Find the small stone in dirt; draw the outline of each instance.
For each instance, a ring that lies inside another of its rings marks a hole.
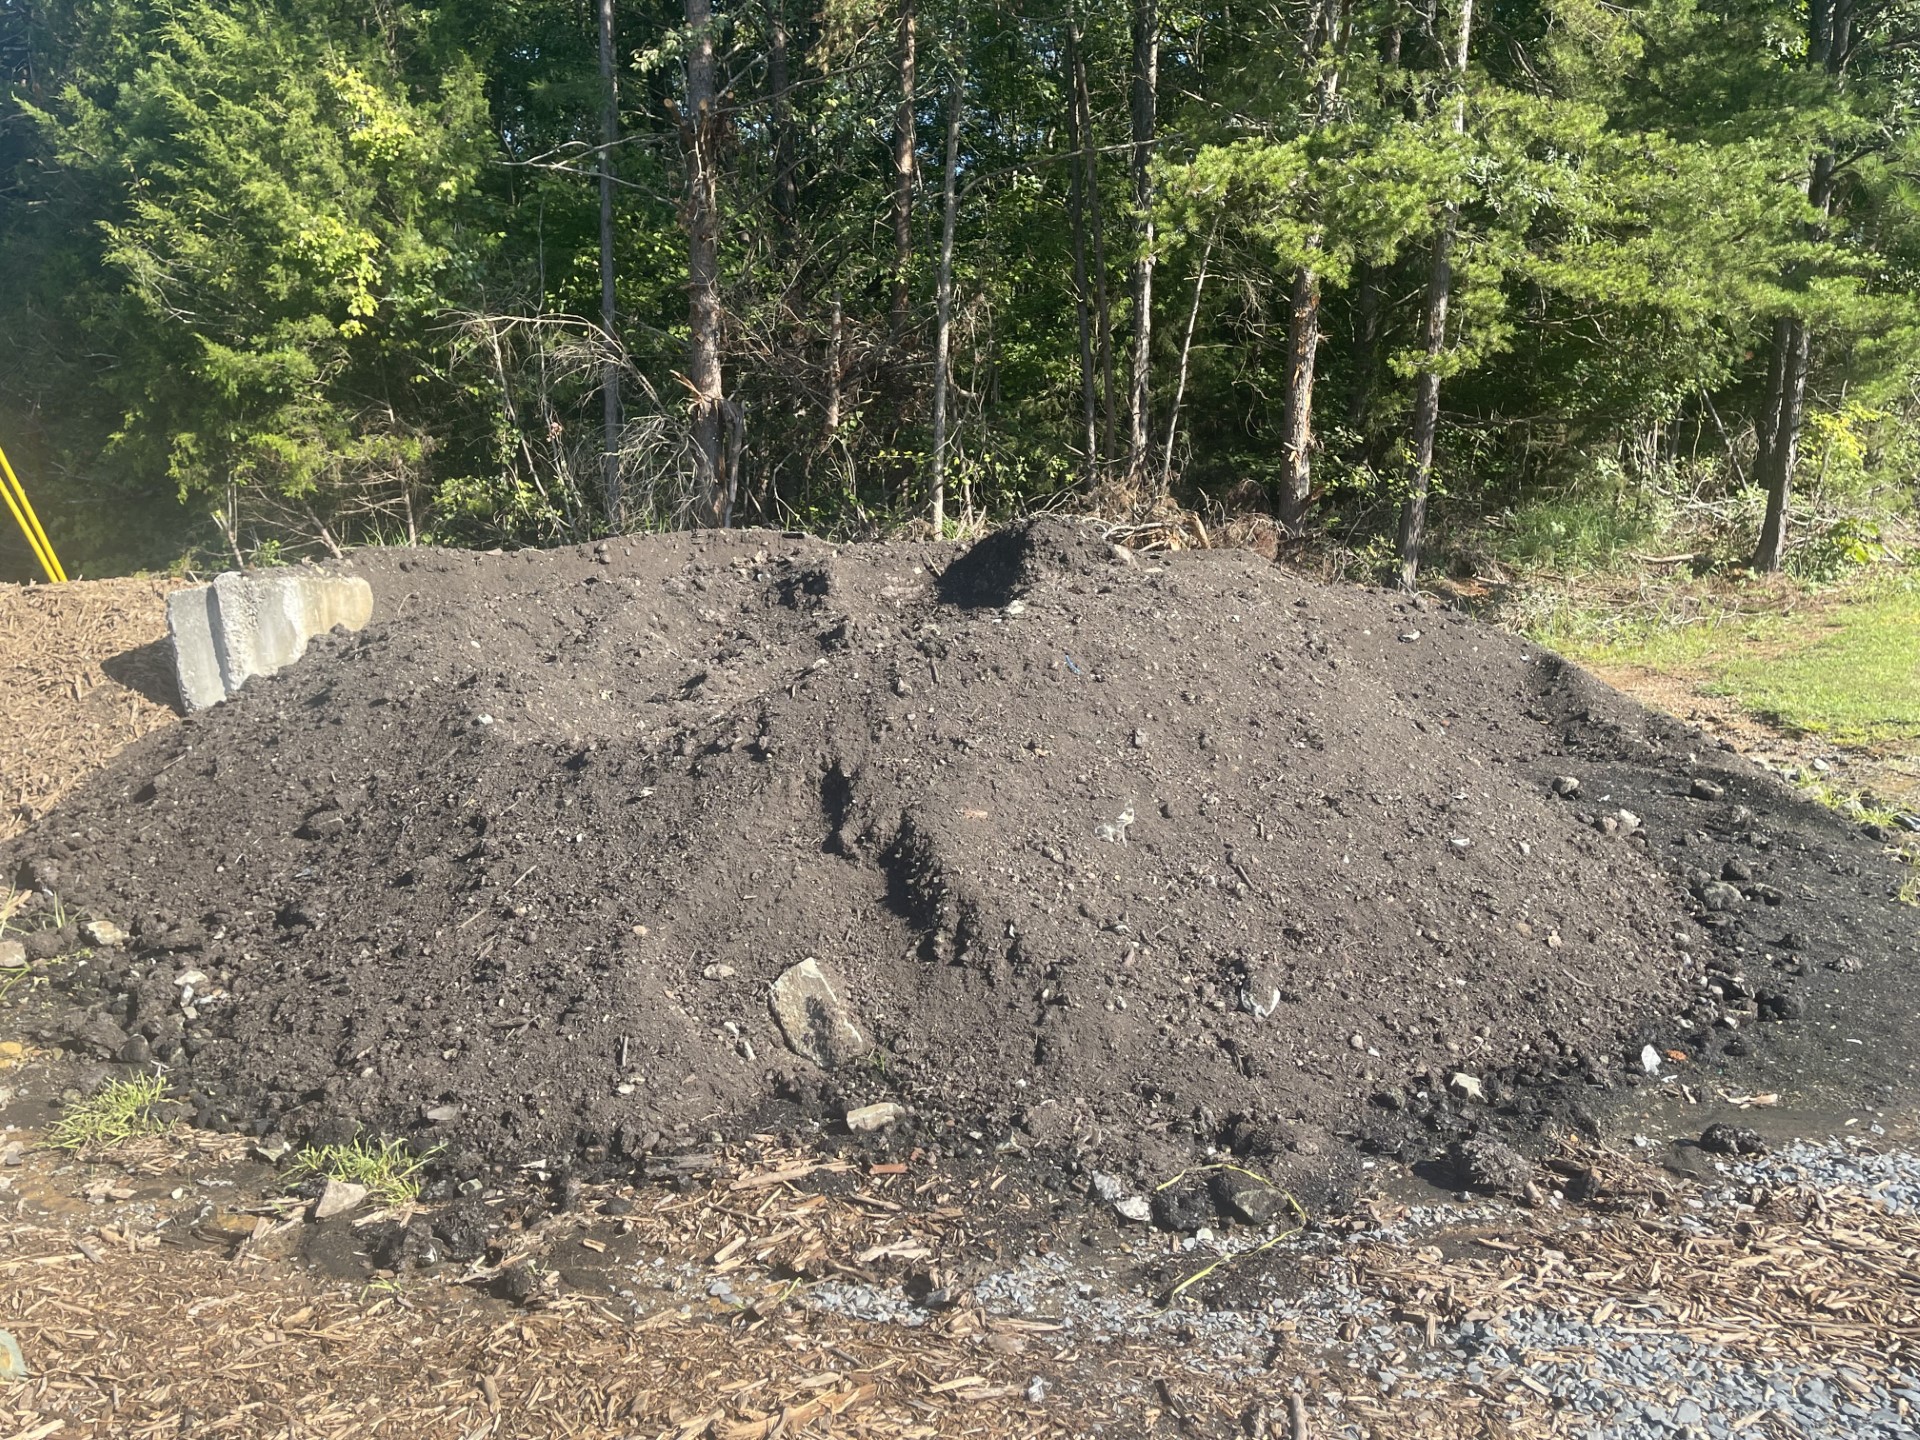
[[[432,1124],[446,1124],[460,1119],[464,1113],[464,1108],[457,1104],[443,1104],[423,1110],[423,1119]]]
[[[1714,1123],[1704,1130],[1698,1143],[1701,1149],[1709,1153],[1733,1156],[1764,1155],[1768,1153],[1768,1145],[1756,1131],[1724,1123]]]
[[[1453,1159],[1460,1178],[1468,1188],[1494,1193],[1523,1194],[1533,1178],[1532,1164],[1511,1147],[1497,1140],[1481,1138],[1458,1143],[1453,1150]]]
[[[1753,871],[1748,863],[1738,858],[1729,858],[1723,865],[1721,875],[1723,881],[1734,883],[1750,883],[1753,878]]]
[[[1248,1187],[1233,1191],[1228,1198],[1228,1208],[1233,1217],[1250,1226],[1264,1226],[1270,1223],[1279,1215],[1285,1203],[1279,1191],[1266,1188]]]
[[[99,1011],[91,1011],[72,1018],[66,1026],[66,1045],[70,1048],[90,1053],[101,1059],[113,1059],[118,1057],[129,1038],[123,1029],[105,1014]]]
[[[369,1194],[367,1187],[349,1182],[329,1179],[312,1211],[312,1218],[317,1221],[327,1220],[348,1212],[362,1204]]]
[[[17,968],[27,963],[27,954],[25,946],[17,940],[0,940],[0,968]]]
[[[1448,1081],[1448,1088],[1458,1096],[1464,1099],[1479,1101],[1484,1099],[1484,1088],[1479,1078],[1464,1072],[1455,1072]]]
[[[112,921],[106,920],[92,920],[84,923],[81,928],[82,936],[92,945],[105,948],[117,948],[125,945],[129,937],[126,931]]]
[[[1111,1202],[1113,1210],[1123,1219],[1133,1223],[1150,1224],[1153,1218],[1152,1206],[1144,1196],[1126,1196]]]
[[[500,1271],[490,1286],[493,1295],[512,1304],[523,1305],[531,1299],[537,1287],[537,1279],[530,1265],[521,1263]]]
[[[1728,883],[1717,881],[1700,886],[1699,899],[1709,912],[1728,912],[1738,908],[1743,898],[1738,888]]]
[[[807,959],[783,972],[774,982],[769,995],[770,1008],[790,1049],[826,1069],[860,1059],[869,1048],[853,1022],[847,1005],[838,995],[815,960]]]
[[[1797,993],[1786,991],[1761,990],[1755,998],[1760,1018],[1778,1022],[1798,1020],[1804,1017],[1806,1008],[1804,999]]]
[[[878,1131],[905,1117],[905,1107],[895,1102],[883,1102],[847,1111],[845,1118],[849,1130],[856,1132]]]
[[[1725,793],[1724,787],[1711,781],[1701,778],[1694,778],[1691,783],[1689,793],[1692,798],[1714,801],[1722,799]]]
[[[1577,777],[1563,775],[1555,778],[1551,783],[1552,793],[1562,798],[1571,798],[1579,793],[1581,782]]]

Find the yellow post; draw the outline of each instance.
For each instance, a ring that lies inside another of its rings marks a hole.
[[[25,536],[48,580],[53,583],[64,583],[68,579],[20,482],[5,454],[4,449],[0,449],[0,493],[4,493],[8,508]]]

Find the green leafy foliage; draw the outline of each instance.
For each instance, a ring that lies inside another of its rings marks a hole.
[[[1804,10],[1760,0],[1524,0],[1483,14],[1462,88],[1440,51],[1454,14],[1352,0],[1323,44],[1324,4],[1162,9],[1149,430],[1193,506],[1254,504],[1279,469],[1292,282],[1310,267],[1320,295],[1313,448],[1316,518],[1358,552],[1385,535],[1407,481],[1409,390],[1423,371],[1445,381],[1434,485],[1440,533],[1492,515],[1528,564],[1606,563],[1633,543],[1609,516],[1644,516],[1683,460],[1749,548],[1773,326],[1791,317],[1812,333],[1797,509],[1821,539],[1790,562],[1830,573],[1876,543],[1863,528],[1909,504],[1920,457],[1920,13],[1912,0],[1857,7],[1844,66],[1819,63]],[[416,0],[375,9],[280,0],[0,0],[0,433],[77,564],[268,561],[350,542],[553,543],[608,528],[602,386],[619,385],[614,464],[632,527],[683,524],[689,515],[687,10],[650,0],[616,3],[617,138],[609,153],[615,327],[600,331],[601,85],[592,8],[553,0]],[[740,425],[735,518],[859,535],[917,520],[927,507],[938,204],[949,75],[964,75],[953,306],[950,482],[963,524],[1046,503],[1122,471],[1140,221],[1133,202],[1128,7],[1021,9],[945,0],[917,5],[905,253],[893,229],[901,107],[901,7],[865,0],[721,2],[711,28],[724,86],[712,132],[724,384]],[[1449,323],[1436,353],[1425,343],[1424,292],[1437,225],[1454,224]],[[1084,457],[1082,323],[1094,377],[1098,455]],[[1809,205],[1809,166],[1834,159],[1831,203]],[[1083,63],[1088,113],[1074,117],[1072,53]]]

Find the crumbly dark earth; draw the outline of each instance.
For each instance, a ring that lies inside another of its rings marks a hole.
[[[346,562],[375,588],[375,620],[230,703],[141,741],[0,853],[0,866],[36,891],[37,920],[110,918],[132,937],[52,969],[74,1001],[49,1035],[106,1060],[168,1066],[206,1125],[337,1141],[361,1129],[436,1146],[455,1177],[539,1158],[620,1161],[895,1099],[910,1113],[865,1146],[965,1154],[1015,1145],[1149,1182],[1228,1150],[1309,1195],[1340,1189],[1369,1150],[1416,1160],[1475,1134],[1526,1134],[1643,1083],[1646,1044],[1693,1085],[1730,1084],[1775,1064],[1844,1071],[1858,1091],[1908,1087],[1916,928],[1883,846],[1677,722],[1653,715],[1525,641],[1392,593],[1317,585],[1241,551],[1130,556],[1072,523],[1042,520],[973,545],[845,545],[771,532],[660,536],[545,553],[361,552]],[[774,979],[812,957],[847,1004],[860,1043],[831,1070],[792,1052],[768,1003]],[[84,942],[70,926],[36,943],[48,957]]]

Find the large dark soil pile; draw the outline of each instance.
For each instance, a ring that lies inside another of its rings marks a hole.
[[[514,555],[365,553],[352,562],[376,587],[375,621],[224,707],[144,741],[0,857],[76,911],[115,919],[134,937],[76,970],[76,1044],[172,1064],[208,1120],[332,1136],[354,1127],[448,1143],[457,1167],[574,1152],[631,1155],[758,1123],[893,1098],[912,1108],[900,1144],[1085,1148],[1113,1167],[1163,1173],[1218,1145],[1296,1174],[1333,1172],[1350,1139],[1421,1121],[1447,1137],[1497,1113],[1526,1122],[1575,1087],[1624,1079],[1650,1037],[1708,1060],[1752,1031],[1709,1026],[1724,1011],[1795,1015],[1821,960],[1894,947],[1857,916],[1892,911],[1874,844],[1800,808],[1769,780],[1517,639],[1383,593],[1320,587],[1237,551],[1135,558],[1066,523],[1035,523],[972,546],[846,546],[753,531]],[[817,993],[786,1036],[769,1001],[775,979],[813,958],[846,1015]],[[1789,809],[1825,849],[1788,855],[1771,816]]]

